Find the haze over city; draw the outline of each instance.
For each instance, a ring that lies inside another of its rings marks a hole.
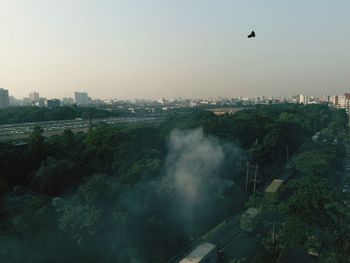
[[[241,96],[309,94],[343,94],[349,89],[350,53],[348,49],[350,42],[349,30],[350,22],[350,2],[345,0],[333,1],[318,0],[304,1],[219,1],[188,0],[168,1],[157,0],[145,1],[86,1],[2,0],[0,8],[0,87],[10,90],[10,95],[20,98],[27,97],[30,92],[37,91],[44,97],[66,97],[74,95],[74,91],[83,90],[97,98],[138,98],[223,96],[228,97]],[[245,37],[254,29],[257,36],[253,40]]]
[[[350,0],[310,0],[306,1],[248,0],[0,0],[0,263],[232,263],[350,263],[350,23]]]

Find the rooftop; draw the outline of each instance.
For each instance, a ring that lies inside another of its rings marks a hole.
[[[182,259],[179,263],[198,263],[216,247],[215,245],[207,242],[203,242],[198,246],[189,254],[188,254],[186,258]]]
[[[284,181],[283,180],[275,179],[271,182],[271,184],[266,188],[265,192],[269,192],[273,193],[277,191]]]

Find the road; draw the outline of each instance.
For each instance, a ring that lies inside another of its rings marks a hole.
[[[17,139],[22,139],[27,137],[32,131],[35,126],[39,126],[43,128],[45,135],[51,135],[59,133],[66,129],[70,129],[73,131],[87,131],[89,124],[89,120],[75,119],[73,120],[50,121],[42,122],[32,122],[28,123],[12,124],[0,125],[0,140]],[[149,117],[114,117],[94,119],[92,121],[93,125],[100,123],[115,124],[144,122],[149,123],[158,122],[162,119],[158,116],[151,116]]]
[[[239,224],[240,214],[225,221],[225,223],[220,227],[205,240],[212,243],[217,244],[220,249],[224,251],[225,257],[225,263],[232,259],[246,258],[249,263],[260,245],[261,239],[259,236],[242,231]]]
[[[219,248],[224,251],[225,257],[224,262],[228,262],[232,259],[246,258],[249,263],[255,254],[257,250],[260,245],[261,239],[259,236],[247,233],[241,230],[239,223],[240,214],[227,219],[213,229],[211,230],[190,246],[186,251],[181,253],[167,262],[172,263],[178,262],[187,254],[192,250],[201,242],[209,242],[218,245],[218,249]]]

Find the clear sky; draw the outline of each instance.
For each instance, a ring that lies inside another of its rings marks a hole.
[[[72,95],[74,91],[87,91],[92,97],[106,98],[208,97],[230,97],[241,96],[311,94],[339,94],[350,91],[350,0],[344,0],[128,0],[0,0],[0,87],[6,88],[17,98],[27,97],[29,92],[38,91],[44,97],[62,97]],[[257,36],[254,40],[245,37],[254,29]]]

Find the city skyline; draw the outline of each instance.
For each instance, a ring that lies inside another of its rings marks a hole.
[[[41,100],[59,99],[79,101],[78,104],[87,104],[93,100],[100,100],[104,101],[111,100],[119,100],[123,101],[132,100],[147,100],[151,101],[168,100],[202,100],[210,99],[208,100],[227,99],[243,99],[266,98],[272,98],[276,99],[281,98],[290,99],[296,96],[304,96],[312,98],[319,98],[324,99],[328,97],[342,96],[346,96],[350,93],[346,92],[339,94],[335,93],[325,94],[308,94],[304,93],[296,94],[274,95],[264,95],[242,96],[233,96],[229,97],[219,96],[209,96],[205,97],[201,96],[191,97],[184,97],[180,96],[172,97],[145,98],[125,98],[127,99],[119,98],[112,98],[114,97],[107,98],[89,97],[90,94],[85,91],[74,91],[73,93],[74,95],[65,96],[49,97],[41,96],[38,91],[33,91],[23,98],[19,98],[12,95],[10,90],[2,88],[0,90],[3,90],[7,92],[8,96],[18,100],[30,101],[33,102]]]
[[[11,95],[17,98],[26,98],[31,91],[38,91],[42,97],[52,98],[73,97],[75,91],[86,91],[91,97],[100,99],[111,98],[129,99],[138,98],[155,99],[163,97],[199,97],[286,96],[294,94],[344,94],[350,86],[350,53],[346,51],[350,45],[350,36],[344,33],[350,25],[348,13],[350,2],[342,0],[333,3],[326,1],[296,1],[285,3],[274,1],[221,1],[219,5],[216,1],[137,1],[132,2],[110,1],[17,1],[3,1],[0,11],[0,54],[2,58],[0,65],[0,87],[9,90]],[[251,30],[256,30],[256,39],[246,39]]]
[[[148,97],[98,97],[100,96],[95,97],[91,97],[91,99],[106,100],[112,99],[117,100],[133,100],[138,99],[143,100],[158,100],[163,98],[168,99],[210,99],[221,98],[225,99],[232,98],[248,98],[267,97],[271,97],[275,98],[284,97],[286,98],[291,97],[298,95],[303,95],[312,97],[333,96],[343,95],[344,94],[349,93],[349,89],[344,89],[344,92],[335,92],[331,91],[328,93],[317,93],[313,94],[311,93],[307,93],[301,90],[300,93],[286,93],[281,95],[280,93],[274,94],[260,94],[229,96],[214,95],[212,96],[202,96],[199,94],[195,96],[170,96]],[[22,97],[18,96],[18,97],[13,95],[12,90],[4,87],[0,87],[0,89],[8,90],[9,94],[9,97],[13,97],[18,100],[27,99],[32,99],[31,97],[32,93],[40,94],[40,99],[75,99],[75,93],[87,93],[88,95],[92,95],[85,90],[73,90],[72,92],[59,95],[55,96],[46,96],[41,94],[43,93],[36,91],[32,91]]]

